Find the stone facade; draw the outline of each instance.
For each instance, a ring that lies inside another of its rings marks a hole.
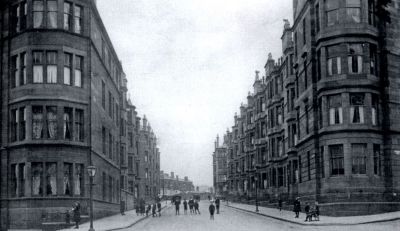
[[[1,215],[1,229],[12,228],[39,228],[43,222],[64,221],[66,210],[70,210],[75,201],[81,202],[83,215],[88,214],[89,188],[89,180],[86,168],[92,164],[97,167],[93,190],[94,202],[94,217],[100,217],[118,213],[122,204],[129,209],[134,207],[135,191],[130,186],[130,182],[142,189],[148,181],[139,181],[140,172],[128,165],[131,156],[140,163],[143,155],[136,146],[141,144],[143,150],[151,149],[150,157],[154,158],[150,168],[154,177],[150,184],[158,193],[159,153],[155,141],[147,142],[145,137],[153,137],[147,125],[138,128],[140,121],[134,107],[127,99],[127,81],[120,62],[105,29],[93,0],[51,0],[43,1],[21,0],[16,1],[6,0],[0,4],[1,15],[0,28],[0,74],[1,108],[0,119]],[[130,143],[128,131],[133,131],[133,139],[138,140],[134,144]]]
[[[231,138],[231,134],[228,130],[224,137],[222,146],[221,144],[220,146],[219,136],[217,136],[215,143],[215,149],[213,155],[213,186],[217,195],[222,195],[227,193],[228,189],[228,183],[227,179],[228,169],[227,161],[228,149],[230,145]]]
[[[242,104],[239,115],[235,115],[232,130],[226,134],[233,136],[227,152],[229,194],[233,198],[254,201],[257,189],[259,200],[266,204],[275,203],[280,198],[290,205],[297,196],[303,201],[319,202],[322,214],[341,215],[360,215],[400,209],[400,189],[399,185],[400,169],[398,135],[399,131],[399,87],[397,79],[399,74],[399,0],[394,0],[384,9],[390,12],[391,24],[384,23],[379,10],[381,1],[316,0],[302,1],[294,0],[293,4],[294,14],[294,23],[292,27],[286,19],[282,37],[282,56],[276,61],[269,55],[265,66],[265,76],[261,77],[257,70],[252,92],[248,95],[246,104]]]

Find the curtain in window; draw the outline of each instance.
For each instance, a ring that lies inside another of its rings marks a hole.
[[[43,26],[43,14],[44,8],[43,1],[41,0],[35,0],[33,3],[33,24],[34,28],[39,28]]]
[[[64,67],[64,84],[70,85],[71,83],[71,71],[69,67]]]
[[[47,83],[56,83],[57,81],[57,66],[55,65],[48,65],[47,68]]]
[[[17,88],[20,84],[19,83],[20,73],[19,68],[21,67],[20,64],[20,58],[21,57],[17,56],[15,58],[15,64],[13,64],[14,67],[12,68],[15,68],[14,75],[15,85]]]
[[[81,33],[81,7],[77,6],[75,6],[74,9],[75,13],[74,24],[74,31],[77,33]]]
[[[32,194],[35,195],[42,195],[42,180],[43,168],[42,163],[32,163]]]
[[[70,119],[71,121],[70,114],[68,112],[64,112],[64,139],[69,139],[71,138],[71,134]]]
[[[51,1],[47,0],[47,11],[48,11],[47,15],[48,27],[51,28],[57,28],[57,11],[58,13],[57,5],[57,1]]]
[[[372,110],[371,118],[372,122],[372,125],[377,125],[377,111],[375,107],[372,107],[371,111]]]
[[[46,170],[46,194],[49,195],[57,195],[57,183],[56,179],[57,179],[56,163],[47,163]]]
[[[82,87],[81,72],[81,70],[79,70],[75,69],[75,76],[74,83],[75,81],[74,85],[78,87]]]
[[[33,68],[33,82],[36,83],[42,83],[43,81],[43,66],[41,65],[34,65]]]
[[[81,195],[82,184],[83,176],[83,169],[82,165],[78,164],[76,166],[75,172],[76,176],[75,176],[74,193],[76,195]]]
[[[63,28],[66,30],[70,30],[71,26],[71,4],[66,2],[64,2],[64,15]]]
[[[64,163],[64,167],[63,172],[64,172],[63,183],[63,193],[66,195],[71,195],[72,191],[71,185],[72,173],[72,164]]]
[[[48,134],[48,138],[52,139],[56,138],[57,132],[57,111],[56,107],[48,107],[47,110],[47,118]]]
[[[43,115],[42,108],[40,107],[34,107],[33,110],[33,125],[32,123],[33,137],[34,139],[38,139],[43,138]]]

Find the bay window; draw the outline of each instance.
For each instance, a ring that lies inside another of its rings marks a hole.
[[[329,116],[329,125],[342,124],[343,122],[343,118],[342,99],[340,94],[336,95],[334,95],[328,96],[328,100]]]
[[[352,154],[352,174],[366,174],[366,144],[351,144]]]
[[[356,23],[360,23],[361,21],[361,0],[346,0],[346,21],[349,22]]]
[[[43,68],[44,64],[43,63],[43,52],[41,51],[34,51],[33,54],[33,83],[43,83]]]
[[[351,123],[364,123],[364,102],[365,94],[363,93],[353,93],[355,94],[350,94],[350,119]]]
[[[46,51],[47,59],[46,65],[47,71],[47,83],[57,83],[57,52],[55,51],[48,51],[47,53]]]
[[[363,65],[363,56],[362,58],[363,52],[363,46],[360,44],[349,44],[348,51],[348,70],[350,74],[358,74],[362,73]]]
[[[344,160],[343,145],[341,144],[339,145],[330,145],[329,148],[330,155],[331,161],[331,174],[332,176],[339,175],[344,175]]]

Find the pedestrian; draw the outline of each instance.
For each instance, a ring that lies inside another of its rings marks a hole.
[[[306,205],[304,209],[305,209],[306,217],[305,222],[310,221],[311,221],[311,216],[309,203],[306,203]]]
[[[124,210],[125,212],[125,201],[121,201],[120,204],[120,211],[121,215],[125,215]]]
[[[138,202],[137,202],[135,206],[135,208],[137,216],[139,216],[140,212],[140,206]]]
[[[320,214],[318,202],[315,202],[315,217],[318,222],[319,220],[319,216]]]
[[[179,215],[180,205],[180,200],[176,199],[175,202],[176,215]]]
[[[79,229],[80,215],[80,206],[79,202],[75,202],[75,204],[72,210],[73,212],[73,217],[75,224],[75,229]]]
[[[146,211],[145,204],[145,203],[143,199],[141,199],[140,210],[142,216],[146,215],[145,214],[145,209]]]
[[[295,213],[295,218],[299,218],[299,213],[301,210],[301,206],[298,196],[294,202],[293,209],[293,210]]]
[[[157,205],[155,202],[152,206],[152,216],[155,217],[157,216],[157,212],[156,214],[157,209]]]
[[[195,214],[200,214],[199,208],[199,204],[197,200],[195,200],[194,203]]]
[[[187,215],[187,208],[188,204],[185,198],[183,202],[184,210],[184,214]]]
[[[217,213],[218,215],[219,213],[220,204],[220,200],[218,197],[215,201],[215,205]]]
[[[146,210],[146,218],[148,216],[151,209],[151,205],[149,203]]]
[[[214,220],[214,217],[215,207],[213,203],[213,201],[209,201],[211,202],[209,207],[210,219],[210,220]]]
[[[281,212],[282,210],[282,199],[279,199],[278,202],[279,211]]]
[[[161,202],[160,200],[157,204],[158,209],[158,213],[160,217],[161,215]]]
[[[193,210],[194,202],[192,198],[191,198],[188,203],[189,204],[189,208],[191,215],[194,211]]]

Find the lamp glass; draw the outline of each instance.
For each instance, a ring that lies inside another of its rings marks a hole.
[[[96,173],[96,167],[94,166],[88,166],[87,168],[89,176],[92,177],[94,177]]]

